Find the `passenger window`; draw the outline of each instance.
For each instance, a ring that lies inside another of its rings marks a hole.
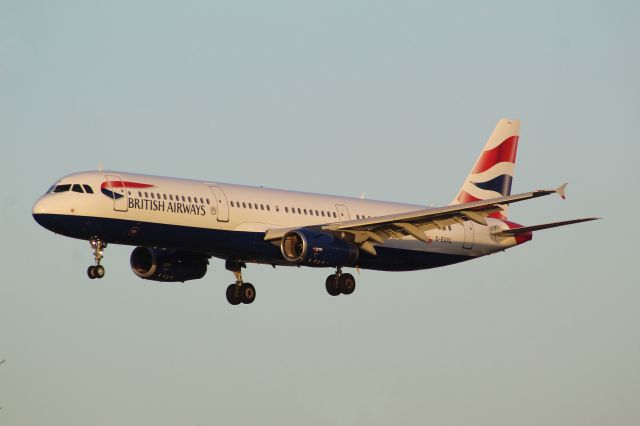
[[[324,217],[325,216],[325,212],[323,211],[321,211],[321,216]]]
[[[337,218],[337,216],[336,212],[333,212],[333,217],[336,218]]]
[[[252,204],[250,203],[248,203],[248,208],[251,209],[252,209]]]
[[[297,208],[298,214],[302,214],[301,208]]]
[[[182,195],[181,198],[182,202],[186,202],[186,199],[184,195]]]
[[[53,191],[54,193],[65,192],[69,191],[71,187],[71,185],[69,184],[64,184],[62,185],[58,185]]]
[[[246,203],[244,202],[242,202],[242,207],[245,208],[246,208]]]
[[[163,194],[163,199],[166,200],[167,200],[167,195],[165,194]]]
[[[143,193],[145,194],[145,198],[148,198],[149,197],[148,192]]]
[[[288,207],[285,206],[285,212],[288,213],[289,213],[289,211]]]
[[[279,206],[275,206],[275,211],[278,212],[279,212]]]
[[[200,198],[200,204],[204,204],[204,202],[203,198]]]
[[[267,205],[266,206],[267,211],[270,211],[270,207],[271,206]]]
[[[258,204],[256,203],[254,203],[254,207],[257,211],[258,207]]]
[[[93,191],[90,185],[86,184],[83,184],[83,187],[86,193],[91,194],[93,194]]]
[[[188,198],[187,197],[189,203],[191,203],[191,198],[189,195]]]
[[[234,201],[231,201],[230,203],[231,207],[234,207]]]
[[[260,204],[260,209],[263,210],[264,210],[264,205],[262,204]]]
[[[72,191],[75,192],[80,193],[84,193],[83,189],[82,189],[81,185],[77,184],[73,184]]]
[[[307,209],[303,209],[304,214],[307,215]]]
[[[170,201],[173,201],[173,195],[171,194],[169,194],[169,197]]]
[[[153,200],[155,198],[154,193],[150,193],[150,196]]]
[[[210,199],[208,198],[206,198],[206,202],[208,206],[210,203]]]

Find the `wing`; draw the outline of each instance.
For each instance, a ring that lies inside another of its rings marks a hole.
[[[362,250],[373,255],[377,254],[373,243],[383,243],[387,239],[411,236],[421,241],[427,242],[425,231],[452,224],[463,223],[466,219],[486,226],[486,216],[503,210],[500,206],[556,193],[563,197],[566,183],[553,190],[538,190],[530,192],[461,204],[425,209],[398,214],[325,224],[312,227],[336,234],[340,238],[351,241],[359,245]],[[287,232],[297,228],[280,228],[267,230],[264,240],[271,241],[282,239]]]

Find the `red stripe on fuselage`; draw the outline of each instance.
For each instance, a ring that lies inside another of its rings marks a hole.
[[[149,188],[154,187],[154,185],[125,181],[121,181],[110,181],[102,183],[101,188],[108,188],[106,187],[113,188]]]
[[[497,164],[503,162],[510,162],[514,163],[516,158],[517,148],[519,136],[515,135],[504,140],[501,144],[490,150],[483,152],[474,167],[472,174],[482,173]]]

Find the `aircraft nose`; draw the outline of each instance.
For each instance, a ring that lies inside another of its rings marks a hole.
[[[37,200],[32,209],[32,213],[34,216],[40,214],[44,214],[48,213],[47,204],[47,197],[45,196]]]
[[[50,198],[45,195],[36,201],[32,209],[32,214],[36,222],[42,226],[48,229],[50,228],[47,218],[54,212],[53,206]]]

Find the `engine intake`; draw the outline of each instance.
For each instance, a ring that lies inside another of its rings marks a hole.
[[[359,250],[357,246],[334,236],[333,234],[326,232],[304,229],[290,231],[283,236],[281,243],[281,253],[286,260],[292,263],[301,264],[305,264],[309,266],[325,266],[329,267],[348,266],[354,266],[359,256]]]
[[[131,270],[140,278],[156,281],[165,282],[182,282],[195,279],[200,279],[206,274],[208,262],[208,258],[198,253],[182,252],[160,248],[138,247],[133,250],[130,259]]]

